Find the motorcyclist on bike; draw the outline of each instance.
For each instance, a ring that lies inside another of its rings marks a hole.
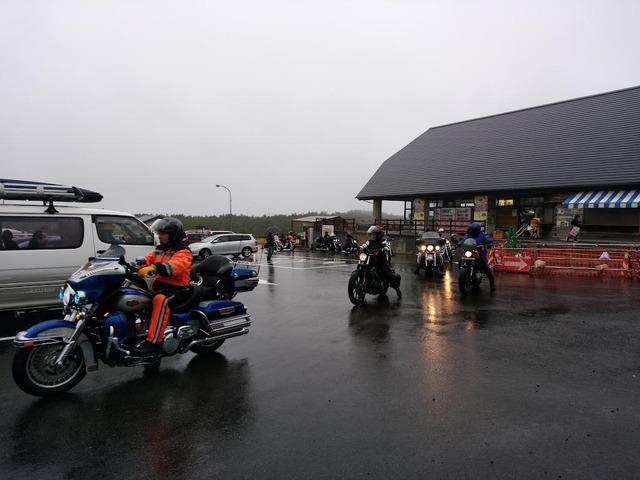
[[[146,263],[139,268],[138,275],[143,278],[155,271],[156,275],[151,285],[151,290],[155,294],[152,304],[152,313],[146,340],[138,344],[132,349],[134,354],[141,356],[149,356],[158,354],[160,346],[163,340],[164,333],[170,314],[170,307],[186,301],[189,295],[189,284],[192,265],[192,257],[191,252],[183,240],[185,236],[182,223],[175,218],[168,217],[158,220],[151,226],[151,230],[158,235],[160,243],[155,250],[145,257]]]
[[[483,248],[478,248],[481,261],[478,263],[489,280],[492,292],[496,290],[495,279],[493,274],[488,264],[486,256],[487,249],[494,247],[492,239],[481,230],[481,225],[478,223],[471,223],[468,228],[466,236],[458,243],[458,247],[461,247],[465,240],[470,238],[475,240],[478,247],[485,247]]]
[[[442,238],[444,238],[444,230],[443,228],[439,228],[438,231],[439,236]]]
[[[322,239],[325,247],[328,248],[329,248],[331,241],[330,235],[328,231],[325,231],[323,236]]]
[[[387,280],[389,284],[396,292],[399,299],[402,298],[402,294],[400,290],[400,284],[401,276],[393,273],[390,268],[387,259],[388,255],[385,253],[389,252],[389,245],[387,241],[383,239],[384,233],[382,228],[374,225],[369,228],[367,232],[370,238],[367,242],[360,246],[360,249],[371,252],[378,250],[380,250],[383,254],[379,256],[377,265],[383,277]]]

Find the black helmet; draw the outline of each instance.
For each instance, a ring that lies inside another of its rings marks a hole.
[[[185,236],[182,223],[177,219],[170,217],[165,217],[165,218],[156,220],[150,227],[153,233],[169,233],[169,245],[174,246],[181,242]]]

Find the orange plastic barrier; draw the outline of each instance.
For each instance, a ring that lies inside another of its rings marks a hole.
[[[640,246],[636,245],[629,246],[621,245],[547,245],[536,244],[528,248],[512,248],[498,247],[492,250],[488,259],[491,267],[496,271],[501,271],[536,274],[591,275],[637,278],[639,274]]]

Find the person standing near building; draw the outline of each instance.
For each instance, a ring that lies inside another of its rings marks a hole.
[[[566,241],[568,241],[573,238],[573,241],[577,242],[578,240],[578,236],[582,222],[580,220],[580,215],[578,214],[577,213],[571,221],[570,226],[572,227],[567,237]]]

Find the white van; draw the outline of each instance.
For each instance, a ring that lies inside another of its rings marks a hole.
[[[111,243],[119,243],[126,249],[128,262],[152,252],[154,238],[148,227],[129,213],[61,204],[68,202],[97,202],[103,197],[97,193],[70,187],[0,179],[0,229],[2,233],[0,240],[0,311],[17,311],[61,306],[59,291],[69,276],[89,259],[106,250]],[[40,204],[32,200],[41,200]]]

